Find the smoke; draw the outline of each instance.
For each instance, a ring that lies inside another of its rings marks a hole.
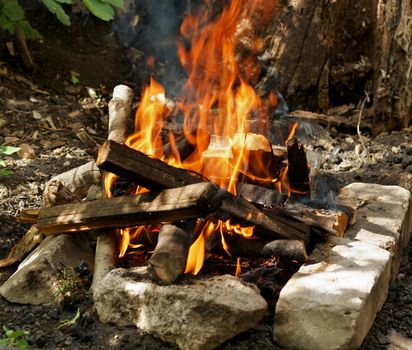
[[[125,0],[125,11],[120,13],[116,18],[113,25],[113,29],[123,45],[129,48],[129,57],[135,67],[133,74],[134,80],[141,81],[144,85],[148,80],[150,74],[165,87],[169,94],[173,95],[177,94],[184,80],[184,72],[179,62],[176,45],[181,22],[188,9],[189,2],[180,0],[164,0],[160,1],[148,0]],[[152,61],[154,57],[154,66],[147,65],[147,60]]]

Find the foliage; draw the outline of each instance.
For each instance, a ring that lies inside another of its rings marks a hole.
[[[3,325],[3,329],[5,333],[6,338],[4,338],[0,339],[0,347],[12,346],[18,348],[26,348],[28,347],[28,343],[26,339],[25,340],[25,336],[29,334],[29,332],[22,330],[17,330],[9,329]]]
[[[19,151],[20,149],[20,148],[9,146],[0,145],[0,154],[10,155]],[[13,172],[11,170],[7,169],[0,169],[0,175],[9,175]],[[1,157],[0,160],[0,165],[1,167],[5,167],[6,165],[3,159]]]
[[[0,0],[0,28],[14,35],[17,26],[24,32],[24,33],[28,39],[40,39],[41,37],[40,33],[30,25],[30,24],[25,18],[25,12],[18,0]],[[124,8],[124,0],[81,0],[84,4],[93,15],[102,20],[109,21],[113,19],[115,14],[114,7]],[[67,14],[63,6],[66,5],[72,5],[76,0],[40,0],[50,12],[54,14],[59,21],[66,26],[70,25],[70,18]]]

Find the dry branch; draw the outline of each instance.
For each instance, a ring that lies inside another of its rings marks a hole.
[[[193,185],[156,192],[145,193],[137,196],[126,196],[111,198],[107,198],[79,204],[69,204],[40,209],[38,220],[38,229],[47,235],[69,232],[92,230],[104,228],[119,228],[158,223],[171,223],[183,220],[204,217],[214,210],[215,198],[217,191],[217,186],[211,183],[199,183]]]
[[[245,238],[238,234],[231,234],[225,233],[224,238],[227,252],[232,256],[236,257],[255,258],[267,258],[275,256],[285,260],[294,260],[300,262],[307,262],[308,257],[304,243],[300,240],[276,240],[269,242],[265,240]]]
[[[287,174],[290,190],[297,195],[304,196],[310,196],[310,189],[309,170],[305,150],[303,144],[296,139],[297,138],[293,138],[287,141],[288,163],[288,170]]]

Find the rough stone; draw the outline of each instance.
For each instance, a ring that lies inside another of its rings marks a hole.
[[[310,257],[320,262],[304,266],[291,278],[282,290],[276,306],[274,336],[276,341],[287,348],[311,350],[334,350],[355,349],[360,346],[375,318],[376,314],[383,304],[386,298],[389,284],[391,254],[385,250],[370,244],[343,238],[331,237],[329,242],[319,245]]]
[[[94,255],[87,235],[62,234],[55,236],[46,238],[19,266],[17,270],[0,288],[0,294],[10,302],[35,305],[42,304],[48,304],[58,302],[62,297],[62,288],[71,287],[66,279],[75,276],[74,269],[85,262],[91,270],[94,262]]]
[[[401,187],[359,183],[354,183],[341,190],[340,201],[344,204],[357,208],[356,224],[348,229],[344,238],[329,237],[327,241],[316,248],[309,258],[314,263],[302,266],[281,291],[275,314],[274,338],[280,344],[288,348],[315,350],[329,349],[336,350],[356,349],[362,342],[386,298],[390,280],[396,277],[402,256],[402,251],[409,240],[411,228],[411,193]]]
[[[398,186],[385,186],[376,184],[358,183],[354,183],[343,188],[339,196],[340,201],[344,204],[357,208],[357,222],[345,232],[345,237],[373,244],[389,251],[393,257],[391,269],[391,280],[394,280],[399,269],[403,250],[407,246],[410,237],[412,221],[412,200],[410,191]]]
[[[180,349],[189,350],[202,350],[213,349],[234,336],[258,325],[265,314],[267,309],[267,303],[260,295],[257,287],[242,282],[235,277],[226,275],[217,277],[199,278],[169,286],[156,284],[150,280],[145,266],[131,269],[114,269],[103,280],[94,293],[94,298],[96,309],[101,321],[113,323],[119,326],[126,326],[133,325],[167,342],[177,345]]]

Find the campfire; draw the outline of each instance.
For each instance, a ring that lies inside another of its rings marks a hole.
[[[252,34],[255,16],[262,18],[264,10],[262,1],[249,2],[246,6],[240,1],[232,1],[217,19],[210,21],[207,17],[189,15],[183,20],[178,50],[181,63],[186,70],[188,78],[181,94],[172,100],[168,99],[164,88],[152,78],[149,85],[144,90],[135,117],[134,133],[128,136],[129,122],[133,91],[124,85],[116,87],[109,108],[109,139],[100,147],[96,162],[89,163],[83,170],[71,173],[81,185],[96,180],[97,167],[105,172],[104,179],[105,198],[79,204],[54,205],[61,200],[72,199],[79,189],[62,182],[56,186],[48,186],[45,197],[51,199],[46,207],[40,210],[37,220],[38,229],[48,235],[109,228],[114,230],[99,237],[98,251],[104,236],[110,244],[110,255],[124,256],[129,248],[153,250],[149,265],[155,278],[171,284],[183,273],[198,274],[208,253],[206,247],[219,244],[230,256],[238,258],[237,276],[241,273],[239,258],[258,257],[275,257],[304,263],[308,259],[307,248],[330,233],[342,236],[351,215],[351,209],[330,210],[310,199],[309,169],[303,144],[294,136],[298,124],[294,123],[280,145],[272,145],[270,141],[271,127],[278,101],[278,92],[269,90],[259,96],[251,86],[259,66],[251,66],[252,58],[261,48],[263,41]],[[248,38],[249,52],[238,47]],[[291,201],[306,197],[306,204]],[[100,268],[96,266],[95,281],[99,279]],[[128,188],[116,192],[119,183]],[[119,248],[114,240],[120,238]],[[107,271],[103,269],[102,278]]]
[[[322,241],[329,235],[343,236],[348,224],[355,222],[354,209],[341,205],[328,208],[328,203],[311,199],[310,171],[304,145],[296,136],[297,122],[291,123],[289,130],[276,145],[273,141],[274,127],[280,96],[276,90],[256,92],[253,87],[261,69],[255,57],[264,45],[263,40],[254,34],[255,20],[266,21],[267,5],[261,0],[246,2],[235,0],[216,18],[211,20],[207,13],[202,16],[187,15],[182,24],[178,50],[180,61],[187,73],[187,80],[179,95],[170,99],[164,88],[153,77],[143,91],[135,116],[134,130],[131,134],[129,124],[134,94],[132,89],[124,85],[115,87],[109,106],[109,129],[107,141],[100,145],[91,145],[96,151],[96,160],[57,176],[47,183],[44,194],[44,208],[21,212],[20,220],[36,224],[34,234],[41,232],[49,236],[67,233],[78,235],[85,231],[98,231],[92,290],[96,290],[109,271],[117,266],[118,259],[130,253],[149,252],[149,258],[142,263],[147,265],[152,279],[166,285],[177,283],[183,274],[198,275],[210,254],[225,254],[237,259],[236,277],[242,275],[241,259],[275,259],[285,262],[305,263],[317,242]]]

